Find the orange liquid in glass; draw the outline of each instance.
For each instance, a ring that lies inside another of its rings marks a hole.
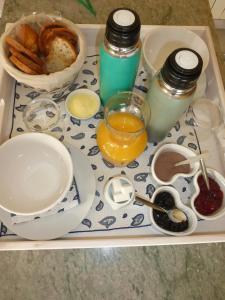
[[[140,155],[144,150],[147,144],[147,134],[144,128],[144,122],[134,115],[130,113],[124,112],[117,112],[119,113],[114,113],[108,117],[108,124],[111,126],[107,126],[105,121],[101,122],[97,130],[97,143],[100,150],[104,158],[115,165],[120,166],[126,165],[132,161]]]

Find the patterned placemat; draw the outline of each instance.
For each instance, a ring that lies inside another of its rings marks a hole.
[[[125,235],[137,234],[137,228],[139,234],[154,234],[151,228],[148,208],[135,201],[128,206],[116,211],[112,209],[108,203],[104,200],[103,193],[103,188],[109,177],[120,174],[126,174],[134,184],[135,188],[139,194],[151,197],[157,185],[152,178],[150,171],[150,167],[154,152],[159,145],[155,144],[149,144],[143,154],[138,158],[127,166],[122,168],[115,167],[102,158],[96,143],[96,129],[98,122],[103,119],[103,113],[102,109],[91,119],[84,122],[68,116],[65,111],[65,100],[68,94],[72,91],[79,88],[90,88],[99,94],[98,71],[98,66],[99,58],[98,54],[91,54],[87,58],[77,79],[68,87],[58,92],[44,93],[40,93],[20,83],[16,84],[12,129],[11,136],[17,135],[27,131],[23,119],[23,112],[27,104],[33,99],[46,98],[54,100],[60,107],[62,114],[62,118],[60,124],[49,132],[56,137],[62,142],[68,142],[72,144],[82,151],[89,159],[96,178],[97,188],[95,198],[91,209],[86,217],[79,226],[69,233],[69,235],[91,235],[98,232],[105,235],[110,234]],[[163,142],[174,142],[178,144],[183,145],[195,151],[197,150],[196,142],[191,127],[187,125],[187,120],[183,119],[174,127]],[[193,192],[192,179],[183,178],[176,181],[174,185],[179,192],[184,203],[188,204],[191,196]],[[147,75],[142,66],[140,66],[135,86],[135,91],[145,97],[147,90]],[[11,236],[13,235],[4,224],[1,224],[0,232],[0,236]],[[75,196],[70,193],[69,197]]]

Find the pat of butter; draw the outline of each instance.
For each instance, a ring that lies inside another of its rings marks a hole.
[[[86,119],[91,117],[98,111],[99,107],[99,103],[98,98],[94,95],[87,93],[80,92],[80,93],[75,94],[70,96],[68,100],[67,107],[70,114],[77,118]]]

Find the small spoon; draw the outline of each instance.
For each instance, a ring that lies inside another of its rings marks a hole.
[[[192,157],[188,157],[188,158],[175,164],[175,167],[188,164],[192,165],[193,164],[196,162],[200,161],[201,158],[207,158],[209,154],[210,153],[206,152]]]
[[[187,220],[187,217],[184,212],[180,210],[177,208],[172,209],[168,210],[167,210],[156,204],[151,202],[145,198],[137,194],[135,194],[135,198],[139,201],[145,205],[150,207],[154,209],[167,214],[171,221],[175,222],[176,223],[183,222]]]
[[[198,128],[198,123],[196,121],[196,117],[193,110],[193,107],[189,106],[189,109],[187,110],[186,117],[190,112],[192,115],[192,117],[193,125],[190,126],[193,126],[193,130],[196,140],[200,156],[202,153],[200,143],[198,137],[196,129]],[[203,177],[208,190],[210,190],[209,180],[206,167],[205,162],[203,158],[200,158],[200,165]]]

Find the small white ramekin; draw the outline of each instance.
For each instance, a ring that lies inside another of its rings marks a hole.
[[[155,171],[155,167],[156,161],[161,153],[164,152],[169,151],[173,151],[178,153],[184,156],[185,158],[197,156],[196,155],[194,152],[187,148],[183,146],[170,143],[172,144],[165,144],[163,145],[159,148],[158,149],[154,155],[154,157],[151,164],[151,173],[156,182],[160,184],[161,185],[170,185],[174,183],[179,177],[191,177],[195,175],[195,174],[199,169],[200,165],[199,161],[198,161],[193,164],[192,171],[189,173],[188,174],[184,173],[178,173],[174,175],[171,179],[172,180],[165,181],[161,180],[156,174]]]
[[[195,188],[195,192],[192,197],[191,200],[191,205],[192,209],[197,216],[201,219],[208,220],[215,220],[225,215],[225,201],[223,197],[223,202],[221,208],[211,215],[203,215],[198,212],[195,207],[194,202],[200,191],[199,186],[197,181],[199,176],[201,175],[201,170],[197,172],[194,178],[193,183]],[[225,179],[220,173],[213,169],[207,168],[207,172],[209,176],[210,177],[216,181],[219,185],[222,191],[225,198]]]
[[[65,107],[68,114],[73,117],[77,119],[84,120],[90,119],[92,117],[99,111],[100,105],[100,98],[98,94],[91,90],[86,88],[82,88],[84,89],[78,89],[70,93],[67,97],[65,103]],[[80,94],[89,96],[87,95],[89,95],[93,97],[94,101],[96,101],[97,106],[96,110],[93,110],[92,114],[84,116],[79,116],[72,113],[69,109],[68,104],[73,95],[78,95]]]

